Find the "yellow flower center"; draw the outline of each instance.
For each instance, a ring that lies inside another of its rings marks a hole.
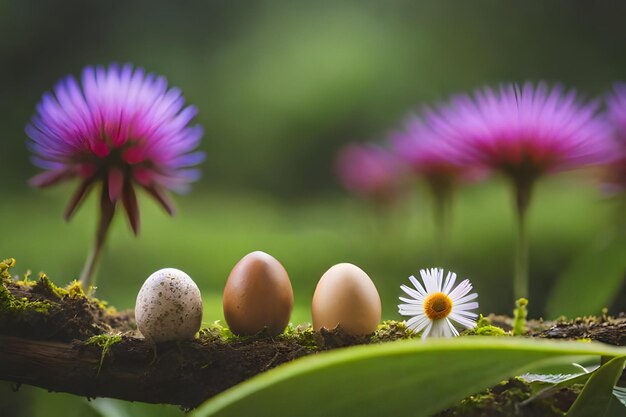
[[[449,315],[452,309],[453,303],[449,296],[441,292],[437,292],[429,295],[425,298],[424,303],[424,311],[427,317],[431,320],[437,320],[445,318]]]

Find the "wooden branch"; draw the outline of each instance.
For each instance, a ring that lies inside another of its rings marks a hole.
[[[111,397],[125,400],[179,405],[185,408],[193,408],[214,395],[253,376],[286,362],[309,354],[336,347],[398,339],[409,336],[406,329],[401,323],[387,326],[385,332],[368,337],[352,337],[337,329],[317,335],[310,327],[290,329],[289,333],[272,338],[260,334],[252,337],[225,336],[228,330],[216,324],[202,330],[197,338],[186,342],[161,344],[155,347],[147,343],[137,331],[132,311],[118,312],[107,309],[99,300],[86,296],[75,283],[65,289],[57,287],[44,275],[37,281],[17,281],[3,273],[0,262],[0,379],[88,397]],[[118,340],[105,349],[96,342],[112,342],[111,334]]]
[[[23,337],[0,335],[0,379],[88,397],[107,397],[151,403],[164,403],[193,408],[215,395],[251,377],[288,361],[324,350],[353,344],[379,342],[375,337],[354,338],[336,330],[315,336],[309,331],[307,338],[302,335],[271,338],[257,337],[226,340],[215,334],[204,332],[193,341],[160,345],[156,350],[139,337],[123,336],[120,342],[113,344],[104,356],[101,347],[81,341],[65,342],[50,340],[35,340]],[[576,338],[587,337],[608,343],[620,345],[626,342],[626,319],[620,318],[609,322],[577,321],[552,325],[543,331],[534,333],[533,337],[552,338]],[[401,326],[384,334],[388,341],[407,336]],[[507,327],[501,320],[500,325]]]
[[[98,346],[50,341],[33,340],[10,336],[0,336],[0,379],[37,386],[54,391],[66,392],[87,397],[107,397],[152,403],[165,403],[179,405],[185,408],[193,408],[212,396],[256,374],[285,362],[310,353],[309,349],[298,345],[269,339],[243,343],[215,343],[205,344],[199,340],[183,343],[160,346],[157,353],[142,340],[135,338],[125,338],[119,343],[113,344],[100,365],[102,350]]]
[[[107,397],[151,403],[164,403],[193,408],[213,396],[251,377],[288,361],[324,350],[357,344],[385,342],[410,337],[402,323],[390,322],[374,335],[365,337],[352,337],[337,329],[316,334],[309,327],[273,338],[260,336],[246,338],[224,337],[224,329],[216,326],[201,331],[200,336],[192,341],[159,345],[156,349],[141,338],[135,328],[132,312],[110,312],[98,300],[85,296],[76,285],[61,290],[43,276],[35,283],[28,281],[17,282],[7,274],[0,265],[0,379],[88,397]],[[626,317],[616,318],[590,318],[561,323],[528,322],[531,337],[564,338],[589,338],[616,345],[626,345]],[[118,342],[109,346],[108,351],[91,340],[105,341],[110,334],[121,335]],[[494,324],[510,330],[510,318],[491,316]]]

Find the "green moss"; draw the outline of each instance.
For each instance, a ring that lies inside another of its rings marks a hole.
[[[405,339],[411,339],[417,335],[409,329],[407,327],[404,321],[387,320],[382,322],[378,327],[371,339],[371,343],[377,343]]]
[[[95,302],[99,308],[101,310],[106,314],[110,315],[114,315],[117,314],[117,309],[114,307],[109,305],[107,301],[99,299],[94,297],[90,297],[86,296],[91,301]]]
[[[481,315],[480,315],[475,328],[467,330],[462,333],[463,336],[509,336],[512,334],[497,326],[492,325],[491,321],[487,318]]]
[[[86,297],[85,293],[80,282],[76,280],[74,280],[66,287],[67,295],[71,298],[82,298]]]
[[[31,287],[33,293],[40,294],[53,300],[61,300],[67,297],[73,299],[78,299],[83,298],[95,303],[102,311],[108,314],[114,314],[118,311],[113,307],[109,306],[107,302],[87,295],[80,282],[76,280],[74,280],[64,288],[57,285],[44,273],[40,273],[38,281],[30,280],[30,271],[27,271],[22,280],[16,281],[16,285],[24,287]]]
[[[121,334],[117,333],[118,334],[104,334],[93,336],[85,341],[85,345],[95,345],[101,348],[101,355],[98,369],[97,374],[99,374],[103,364],[103,362],[111,346],[117,343],[121,342],[122,338]]]
[[[216,320],[211,324],[208,327],[200,329],[199,333],[199,337],[202,341],[211,342],[219,341],[220,342],[228,342],[239,338],[231,332],[229,328],[221,324],[220,320]]]
[[[476,328],[475,335],[480,336],[506,336],[510,334],[503,329],[499,327],[491,325],[487,325],[477,329]]]
[[[52,282],[45,273],[40,273],[38,281],[33,288],[33,291],[40,294],[45,295],[51,298],[55,298],[59,300],[69,295],[69,293],[66,289],[59,287]]]
[[[285,341],[291,341],[310,350],[315,350],[319,347],[318,342],[318,336],[311,325],[301,325],[295,326],[290,323],[285,330],[279,337],[281,339]]]
[[[54,305],[49,300],[31,299],[24,297],[17,297],[9,290],[8,285],[13,282],[13,277],[11,276],[10,269],[15,266],[16,262],[14,258],[9,258],[0,262],[0,276],[2,279],[0,283],[0,319],[3,325],[14,326],[21,326],[25,323],[30,322],[34,317],[37,321],[43,318],[44,322],[50,314],[50,310]],[[32,287],[29,280],[29,275],[28,271],[25,275],[21,285]]]
[[[27,270],[24,274],[22,279],[15,282],[18,286],[27,287],[34,287],[37,283],[37,281],[34,281],[30,279],[31,274],[31,270]]]
[[[530,391],[525,384],[516,380],[511,380],[502,382],[497,386],[485,392],[470,396],[462,401],[458,411],[462,411],[462,415],[480,415],[489,410],[495,409],[502,410],[514,409],[515,405],[520,403],[530,397]]]
[[[10,272],[10,268],[14,267],[17,261],[13,258],[8,258],[3,260],[0,263],[0,277],[4,280],[9,280],[12,278]]]
[[[206,327],[201,329],[198,336],[201,342],[206,343],[229,343],[240,342],[258,339],[267,339],[269,336],[266,331],[262,331],[255,335],[243,336],[233,334],[229,328],[217,320]],[[314,350],[318,348],[318,336],[310,325],[301,325],[295,326],[290,323],[281,335],[273,337],[277,341],[299,345],[309,349]]]
[[[532,399],[533,392],[529,384],[517,378],[512,378],[480,393],[468,397],[455,406],[436,414],[436,417],[469,417],[514,416],[527,417],[533,416],[554,417],[562,417],[578,394],[578,388],[574,387],[555,391],[553,395],[541,398]]]
[[[0,317],[4,320],[9,319],[13,319],[17,317],[21,317],[32,313],[48,315],[52,305],[49,301],[45,300],[30,301],[26,298],[17,298],[9,291],[3,282],[0,286]]]

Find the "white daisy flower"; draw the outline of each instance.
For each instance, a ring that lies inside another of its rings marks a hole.
[[[478,308],[479,304],[474,300],[478,297],[478,293],[470,293],[472,286],[469,280],[465,279],[453,289],[457,275],[449,271],[444,282],[443,277],[444,270],[440,268],[432,268],[428,270],[419,270],[424,286],[413,276],[408,277],[415,289],[405,285],[399,287],[412,298],[399,297],[405,304],[398,304],[399,313],[404,316],[412,316],[406,323],[407,327],[417,333],[423,330],[422,339],[429,337],[451,337],[460,335],[451,320],[467,328],[475,328],[477,314],[470,311]]]

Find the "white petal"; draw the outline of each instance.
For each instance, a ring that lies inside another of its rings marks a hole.
[[[453,337],[458,336],[458,333],[456,329],[452,325],[446,317],[445,322],[445,324],[443,324],[444,329],[445,327],[446,332],[445,336],[448,337]]]
[[[408,328],[413,331],[413,332],[418,333],[424,329],[428,324],[431,321],[424,315],[422,316],[417,316],[406,322]]]
[[[424,329],[431,321],[427,319],[423,321],[414,329],[415,334],[416,333],[418,333]]]
[[[454,299],[458,299],[464,296],[471,291],[472,287],[469,281],[467,279],[463,281],[449,294],[450,298]]]
[[[400,315],[407,316],[412,316],[425,314],[423,309],[407,309],[399,307],[398,312]]]
[[[453,312],[459,315],[470,318],[477,318],[478,316],[478,314],[473,312],[462,310],[458,310],[453,309]]]
[[[475,327],[476,326],[476,322],[475,321],[459,315],[455,313],[450,313],[449,317],[456,322],[470,329]]]
[[[422,296],[415,290],[403,284],[400,287],[404,292],[415,299],[417,299]]]
[[[428,325],[422,334],[422,340],[425,340],[428,336],[433,326],[433,322],[429,320]]]
[[[465,311],[477,309],[480,305],[476,302],[469,302],[467,303],[458,305],[454,304],[452,308],[456,311]]]
[[[425,270],[420,270],[420,273],[425,285],[426,291],[429,295],[430,294],[437,292],[436,285],[436,277],[431,274],[431,271]]]
[[[438,320],[434,320],[436,321],[433,321],[432,328],[429,334],[429,337],[433,338],[437,338],[440,337],[440,325]]]
[[[468,295],[467,296],[456,299],[452,299],[453,303],[456,304],[462,304],[477,298],[478,296],[478,294],[476,293],[472,293]]]
[[[442,337],[446,337],[447,338],[452,337],[452,332],[449,327],[445,321],[446,320],[439,320],[440,323],[439,326],[441,334]]]
[[[456,273],[450,272],[449,272],[447,276],[443,291],[442,292],[448,295],[454,285],[457,276]]]
[[[421,323],[421,322],[425,317],[426,319],[428,318],[424,315],[415,315],[415,316],[405,322],[407,326],[408,327],[412,329]]]
[[[439,268],[437,271],[436,278],[437,276],[437,291],[440,292],[442,291],[443,273],[444,272],[442,268]]]
[[[434,324],[433,325],[433,331],[431,332],[431,336],[434,337],[448,337],[449,332],[451,334],[445,321],[446,320],[436,320]]]
[[[400,296],[399,298],[400,300],[410,304],[423,304],[424,298],[418,299],[408,298],[402,297]]]
[[[426,291],[419,281],[414,277],[416,276],[411,275],[410,277],[409,275],[409,279],[416,289],[422,296],[426,296],[427,295]]]
[[[447,317],[446,319],[445,319],[452,333],[452,337],[459,336],[459,332],[458,331],[450,321]]]
[[[430,337],[433,338],[441,338],[445,336],[443,326],[442,328],[440,324],[435,324],[433,325],[433,329],[431,332]]]
[[[399,310],[410,312],[421,313],[419,314],[424,314],[424,310],[423,305],[405,304],[402,304],[398,305]]]

